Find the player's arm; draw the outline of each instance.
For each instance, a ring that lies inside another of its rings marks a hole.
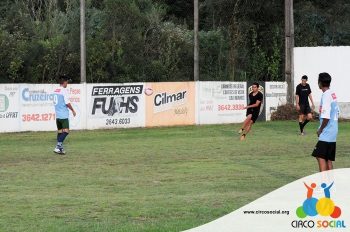
[[[311,100],[312,108],[314,111],[315,107],[312,95],[310,92],[309,96],[310,102]]]
[[[261,101],[257,100],[255,104],[249,105],[245,107],[245,109],[258,107],[260,105]]]
[[[298,112],[300,110],[299,101],[299,87],[298,89],[299,85],[298,87],[297,85],[296,90],[295,98],[296,102],[296,108]]]
[[[299,112],[300,109],[299,102],[299,95],[297,95],[295,96],[296,102],[296,108]]]
[[[317,135],[320,136],[323,131],[323,130],[327,125],[328,124],[330,119],[331,103],[332,101],[330,96],[325,96],[327,97],[322,98],[322,104],[321,108],[322,110],[320,113],[320,118],[322,118],[322,122],[320,127],[317,132]]]
[[[309,89],[308,96],[310,100],[312,105],[312,108],[314,111],[315,107],[312,95],[311,87],[309,85]]]
[[[329,119],[325,118],[324,117],[321,125],[317,132],[318,138],[320,135],[323,131],[323,130],[327,125],[329,121]]]
[[[64,92],[64,100],[66,105],[68,109],[70,109],[74,117],[76,116],[76,113],[69,100],[68,93],[66,92]]]
[[[71,111],[74,117],[76,116],[76,113],[71,104],[72,103],[68,103],[67,105],[66,103],[67,109],[68,107]]]

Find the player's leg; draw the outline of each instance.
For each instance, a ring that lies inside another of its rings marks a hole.
[[[241,129],[239,130],[239,134],[243,133],[251,120],[252,115],[250,114],[248,114],[247,117],[243,123]]]
[[[326,171],[329,170],[328,161],[333,160],[334,160],[334,155],[333,157],[329,155],[330,146],[329,143],[322,141],[318,141],[313,151],[312,156],[314,156],[317,160],[320,172]],[[332,164],[330,164],[331,169],[332,168]]]
[[[333,168],[333,164],[331,160],[328,160],[327,163],[327,170],[332,170]]]
[[[303,115],[300,111],[298,120],[299,122],[300,134],[303,135],[303,129],[304,117],[304,113]]]
[[[250,131],[251,129],[253,124],[254,124],[253,120],[250,120],[246,128],[245,132],[246,136]]]
[[[327,144],[327,148],[328,146],[327,153],[327,166],[328,170],[332,170],[333,168],[333,161],[335,161],[336,151],[336,142],[330,142],[328,143]]]
[[[316,158],[318,162],[320,172],[327,171],[328,169],[328,163],[325,159],[317,157]]]
[[[253,111],[252,114],[249,115],[250,120],[247,125],[245,129],[243,134],[242,134],[240,139],[241,141],[245,139],[247,134],[249,133],[251,129],[253,124],[254,124],[257,119],[259,115],[259,112],[255,111]]]
[[[59,138],[62,132],[62,129],[58,130],[57,131],[57,141],[58,143],[58,138]]]
[[[64,154],[65,153],[63,147],[63,143],[67,136],[68,136],[69,132],[69,120],[67,119],[61,119],[62,127],[62,132],[58,139],[58,145],[60,148],[62,154]]]
[[[243,134],[241,135],[240,140],[243,141],[246,137],[246,135],[250,132],[251,128],[254,123],[254,121],[252,120],[250,120],[247,125],[245,129]]]
[[[54,152],[60,154],[58,153],[62,153],[61,152],[59,144],[59,141],[60,137],[62,134],[62,127],[63,129],[62,121],[60,119],[56,119],[57,133],[57,142],[56,146],[54,150]]]
[[[304,129],[305,127],[309,122],[312,118],[312,116],[311,109],[308,105],[305,110],[306,116],[304,121],[302,125],[302,128],[304,134]]]

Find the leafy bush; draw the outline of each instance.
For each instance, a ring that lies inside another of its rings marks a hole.
[[[272,121],[281,120],[296,120],[298,117],[298,112],[296,111],[296,107],[292,104],[284,104],[286,105],[282,105],[278,106],[276,111],[272,113],[271,118]]]

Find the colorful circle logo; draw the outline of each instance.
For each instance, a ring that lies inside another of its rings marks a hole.
[[[340,207],[336,206],[330,196],[330,190],[334,183],[334,182],[328,186],[324,183],[320,184],[323,189],[325,196],[325,197],[318,199],[313,197],[313,192],[316,187],[316,183],[312,183],[309,187],[305,182],[304,184],[307,189],[307,199],[304,201],[302,206],[298,207],[296,211],[296,215],[300,218],[304,218],[308,216],[312,217],[318,215],[325,216],[329,216],[333,218],[339,218],[341,215],[341,211]]]

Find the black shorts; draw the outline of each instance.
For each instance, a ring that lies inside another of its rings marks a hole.
[[[311,109],[309,105],[307,104],[308,105],[304,105],[300,104],[300,109],[299,114],[302,115],[306,115],[310,113],[311,113]]]
[[[330,142],[318,141],[313,151],[312,156],[319,158],[325,159],[326,160],[335,161],[336,147],[336,142]]]
[[[58,130],[67,129],[69,129],[69,119],[56,119],[56,123],[57,127]]]
[[[251,114],[252,116],[251,120],[252,120],[254,124],[258,118],[259,114],[259,111],[254,109],[255,108],[248,108],[246,113],[246,117],[247,116]]]

